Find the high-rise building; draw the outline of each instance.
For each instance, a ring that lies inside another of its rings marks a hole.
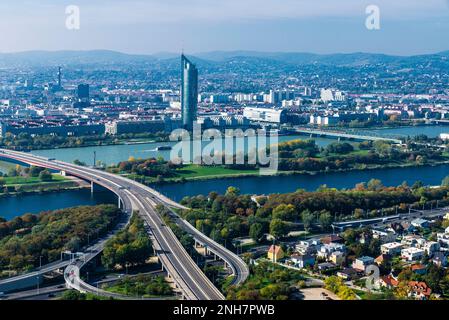
[[[198,91],[198,71],[195,65],[183,55],[181,57],[182,72],[181,77],[181,101],[182,117],[183,127],[188,130],[192,130],[193,126],[193,122],[197,120]]]
[[[88,84],[79,84],[77,88],[77,93],[76,91],[77,99],[77,100],[74,105],[75,108],[85,108],[89,106],[90,104],[90,88]]]
[[[77,95],[79,102],[88,102],[90,97],[90,89],[88,84],[79,84],[77,90]]]
[[[58,86],[60,90],[62,87],[62,74],[61,67],[58,67]]]

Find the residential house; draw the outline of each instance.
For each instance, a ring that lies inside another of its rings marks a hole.
[[[365,272],[366,268],[369,266],[374,264],[374,258],[367,256],[363,256],[358,258],[353,262],[352,267],[358,271]]]
[[[390,243],[386,243],[381,245],[381,253],[383,254],[387,254],[392,256],[400,254],[403,247],[403,244],[396,242],[392,242]]]
[[[448,258],[444,252],[435,252],[432,258],[432,263],[439,267],[445,268],[448,264]]]
[[[449,248],[449,233],[447,232],[445,233],[437,233],[437,239],[441,246],[445,248]]]
[[[372,231],[374,240],[375,239],[379,239],[381,243],[388,243],[395,242],[396,240],[397,234],[394,232],[386,230],[377,229],[373,229]]]
[[[268,252],[267,257],[270,261],[277,262],[281,259],[284,258],[284,252],[282,248],[279,246],[273,245],[269,248]]]
[[[344,244],[336,243],[330,243],[328,244],[323,244],[318,251],[317,254],[318,257],[323,258],[327,260],[329,259],[332,252],[340,251],[341,252],[346,252],[346,247]]]
[[[343,243],[344,241],[344,239],[337,235],[332,234],[332,235],[327,236],[321,239],[320,239],[323,244],[339,243]]]
[[[323,262],[325,263],[321,263],[317,265],[319,271],[325,271],[336,268],[337,266],[335,264],[327,262]]]
[[[342,265],[345,261],[345,253],[340,251],[334,251],[336,252],[332,252],[329,257],[329,261],[337,265]]]
[[[421,264],[414,264],[411,266],[411,270],[415,273],[421,275],[425,275],[427,272],[427,267],[425,265]]]
[[[421,218],[417,218],[417,219],[411,221],[411,225],[417,228],[428,228],[430,225],[429,221]]]
[[[424,282],[412,281],[410,281],[408,285],[409,289],[409,297],[412,297],[419,300],[425,300],[429,299],[432,292],[431,288]]]
[[[310,239],[308,240],[303,240],[296,244],[295,249],[297,252],[303,255],[310,254],[315,254],[318,250],[322,242],[318,239]]]
[[[313,256],[309,255],[306,255],[294,254],[290,257],[295,266],[299,268],[305,268],[308,266],[313,266],[315,263],[315,259]]]
[[[419,260],[424,256],[425,252],[423,249],[421,249],[413,247],[408,247],[410,248],[403,249],[401,252],[401,254],[402,258],[408,261],[415,261]]]
[[[401,243],[405,246],[413,247],[417,246],[420,241],[425,241],[421,236],[412,234],[414,235],[408,235],[403,237],[401,241]]]
[[[439,243],[440,242],[426,241],[420,248],[424,249],[427,254],[428,255],[430,256],[437,252],[439,252],[441,247]]]
[[[383,265],[388,262],[391,261],[392,257],[390,255],[386,254],[381,254],[375,259],[375,263],[379,266]]]
[[[394,276],[390,274],[390,275],[380,277],[378,281],[376,282],[375,286],[378,288],[384,287],[388,289],[390,289],[394,288],[398,286],[399,282]]]
[[[341,270],[336,273],[338,277],[348,281],[353,280],[359,278],[360,272],[352,268],[346,268],[342,270]]]

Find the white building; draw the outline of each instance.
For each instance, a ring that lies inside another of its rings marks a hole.
[[[403,249],[401,252],[401,254],[402,258],[408,261],[414,261],[419,260],[424,256],[425,252],[423,249],[421,249],[413,247],[408,247],[410,248]]]
[[[245,107],[243,111],[243,116],[252,121],[265,122],[272,123],[276,123],[280,124],[286,122],[286,110],[282,109],[249,107]]]
[[[321,92],[320,97],[323,102],[338,101],[346,101],[347,95],[346,97],[346,93],[343,92],[338,90],[332,89],[321,89]]]
[[[398,255],[401,254],[401,249],[402,251],[403,245],[400,243],[396,242],[392,242],[390,243],[386,243],[382,245],[381,246],[381,250],[382,254],[394,255]]]

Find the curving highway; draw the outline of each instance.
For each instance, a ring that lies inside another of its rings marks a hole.
[[[119,198],[119,202],[123,207],[125,211],[136,211],[146,222],[150,229],[151,235],[156,252],[162,264],[185,298],[191,300],[220,300],[224,299],[223,295],[211,282],[193,261],[169,227],[165,225],[161,217],[157,212],[155,208],[158,203],[168,207],[185,208],[164,196],[153,189],[121,176],[86,167],[79,166],[63,162],[32,155],[27,153],[0,149],[0,158],[5,158],[66,173],[99,185],[115,193]],[[206,246],[225,261],[231,268],[235,276],[234,284],[239,284],[246,280],[248,273],[248,269],[245,263],[236,255],[204,235],[183,220],[178,217],[177,221],[183,229],[192,234],[196,240]]]

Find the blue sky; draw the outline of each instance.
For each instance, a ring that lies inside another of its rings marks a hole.
[[[205,51],[226,50],[290,51],[324,53],[347,52],[378,52],[391,54],[408,55],[449,50],[449,0],[230,0],[17,0],[2,0],[0,4],[0,52],[12,52],[32,50],[77,50],[106,49],[132,53],[152,53],[164,51],[179,52],[183,46],[186,52],[192,53]],[[78,5],[81,12],[81,28],[77,31],[70,31],[65,28],[65,9],[66,5]],[[365,28],[365,8],[372,3],[380,8],[381,30],[371,32]]]

